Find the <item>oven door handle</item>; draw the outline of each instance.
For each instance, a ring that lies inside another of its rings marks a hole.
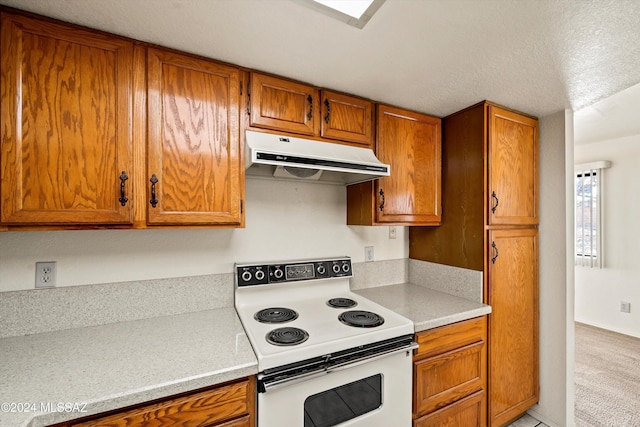
[[[267,383],[265,383],[259,380],[259,392],[265,392],[286,386],[310,380],[314,378],[328,374],[332,372],[336,372],[372,362],[404,352],[407,352],[407,356],[409,356],[411,351],[418,348],[420,346],[415,342],[411,342],[409,345],[368,356],[355,361],[342,363],[323,370],[294,376]]]

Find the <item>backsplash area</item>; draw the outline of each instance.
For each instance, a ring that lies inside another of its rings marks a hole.
[[[0,337],[26,335],[80,327],[91,326],[220,308],[233,306],[234,279],[232,274],[221,274],[103,284],[10,292],[0,293]]]
[[[481,303],[483,302],[483,277],[481,271],[472,270],[417,260],[413,259],[409,259],[409,282],[418,285],[424,286],[434,290],[450,294],[459,297]]]
[[[364,246],[375,246],[375,260],[407,259],[408,255],[408,228],[397,226],[397,239],[389,239],[388,227],[346,226],[346,187],[326,184],[255,179],[246,179],[246,229],[160,229],[138,230],[98,230],[0,233],[0,292],[34,289],[35,261],[57,261],[57,287],[136,281],[177,277],[232,273],[234,262],[273,261],[320,257],[351,256],[354,262],[364,262]]]
[[[0,338],[127,321],[234,306],[234,274],[228,273],[160,279],[56,288],[37,290],[6,292],[0,294]],[[361,263],[353,263],[354,276],[350,281],[358,288],[403,283],[407,281],[407,259]]]
[[[35,290],[0,293],[0,337],[27,335],[52,331],[170,315],[234,306],[234,277],[232,273],[226,273],[165,279],[159,279]],[[482,276],[479,272],[404,258],[393,260],[353,263],[352,290],[404,283],[408,282],[478,302],[482,302]]]

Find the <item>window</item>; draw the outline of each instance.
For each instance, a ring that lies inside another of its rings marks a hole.
[[[591,163],[576,165],[575,170],[576,181],[575,186],[575,210],[576,218],[575,243],[576,265],[602,268],[603,264],[602,223],[603,208],[602,210],[603,169],[610,167],[611,161],[600,161]]]

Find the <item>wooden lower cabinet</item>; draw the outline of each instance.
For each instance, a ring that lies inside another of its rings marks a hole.
[[[538,305],[538,232],[536,228],[523,228],[519,229],[495,229],[488,232],[488,248],[490,256],[487,279],[488,295],[488,302],[492,307],[492,312],[489,316],[489,421],[491,426],[505,426],[539,401],[539,350],[538,327],[539,310]]]
[[[413,411],[414,427],[457,426],[482,427],[486,426],[486,388],[487,354],[486,345],[487,329],[486,316],[465,321],[418,333],[416,338],[420,347],[414,352],[414,394]]]
[[[255,378],[250,377],[245,379],[201,391],[177,396],[132,408],[127,409],[108,415],[58,424],[53,427],[105,427],[166,426],[197,427],[255,427]]]

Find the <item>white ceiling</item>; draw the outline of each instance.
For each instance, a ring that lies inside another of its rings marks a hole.
[[[305,7],[295,0],[0,0],[4,4],[83,25],[281,75],[443,117],[485,98],[540,117],[567,108],[577,110],[640,82],[640,0],[387,0],[363,29],[357,29]]]
[[[574,113],[574,140],[576,144],[582,144],[615,139],[635,135],[640,135],[640,83],[632,87],[601,100],[581,110]]]

